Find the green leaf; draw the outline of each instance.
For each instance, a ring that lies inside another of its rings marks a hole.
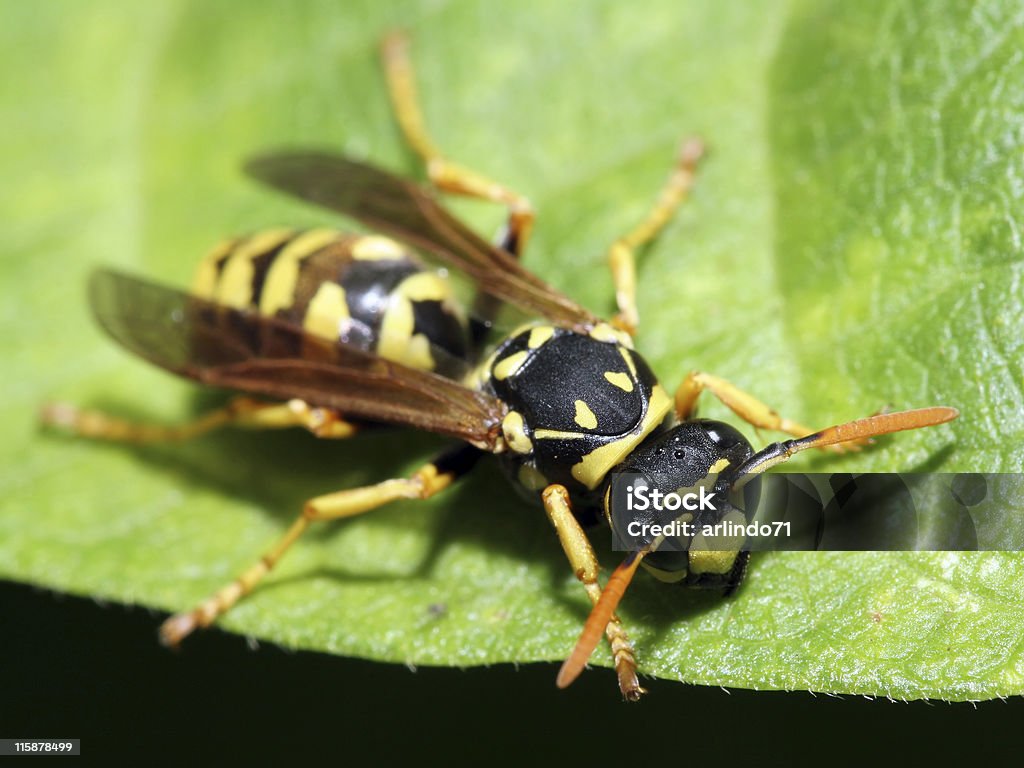
[[[189,444],[139,449],[38,434],[34,414],[44,400],[59,398],[147,420],[184,420],[213,401],[116,350],[88,321],[84,279],[93,265],[108,264],[183,286],[199,256],[224,235],[276,225],[321,223],[325,214],[266,193],[240,176],[240,159],[276,145],[333,145],[404,172],[420,173],[393,126],[374,53],[380,34],[397,23],[411,30],[427,121],[439,143],[458,159],[529,195],[541,213],[526,264],[578,300],[603,313],[612,308],[603,250],[645,213],[685,133],[704,135],[712,148],[693,199],[642,259],[640,348],[669,387],[694,367],[723,375],[805,424],[827,425],[889,407],[956,405],[963,417],[949,426],[896,436],[859,455],[800,458],[794,468],[847,471],[1019,471],[1023,452],[1021,399],[1024,332],[1020,258],[1024,74],[1020,11],[946,3],[743,5],[662,2],[496,5],[467,3],[204,3],[168,0],[136,6],[107,2],[10,6],[3,32],[3,142],[3,353],[6,364],[0,500],[0,575],[82,594],[176,610],[188,608],[250,564],[283,531],[306,497],[406,473],[443,443],[427,435],[379,432],[341,443],[320,443],[308,435],[225,432]],[[754,558],[747,582],[733,600],[675,590],[639,577],[622,606],[644,673],[693,683],[953,699],[1005,696],[1024,692],[1020,606],[1024,596],[1024,565],[1016,552],[769,554]],[[564,658],[589,608],[542,513],[519,502],[490,463],[436,501],[401,504],[307,535],[263,584],[219,625],[295,647],[415,664],[458,665]],[[485,232],[498,225],[502,211],[462,202],[456,208]],[[594,543],[609,566],[608,536],[598,531]],[[710,401],[705,415],[733,419]]]

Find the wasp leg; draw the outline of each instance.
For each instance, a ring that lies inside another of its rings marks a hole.
[[[675,408],[677,416],[682,420],[687,420],[694,415],[698,396],[706,389],[741,418],[757,428],[779,431],[798,437],[804,437],[811,434],[815,431],[801,424],[782,417],[775,411],[752,395],[740,389],[726,380],[710,374],[698,371],[688,373],[675,393]],[[824,446],[824,450],[839,452],[858,450],[860,446],[867,443],[867,439],[857,439],[845,444]]]
[[[608,252],[608,261],[615,289],[618,312],[612,321],[615,326],[631,335],[635,334],[639,321],[639,315],[636,303],[636,282],[635,251],[654,238],[667,224],[678,207],[687,197],[693,186],[697,164],[704,153],[704,144],[699,138],[690,137],[682,145],[675,168],[662,189],[657,201],[644,220],[632,230],[612,244]]]
[[[168,426],[130,422],[102,412],[84,409],[65,403],[56,403],[45,406],[39,416],[43,425],[59,428],[89,438],[132,443],[177,442],[193,438],[227,425],[259,429],[274,429],[294,427],[303,427],[319,437],[339,439],[349,437],[357,431],[357,426],[344,420],[338,412],[328,409],[313,407],[301,400],[292,400],[286,403],[266,403],[246,397],[237,397],[224,407],[210,412],[190,422],[180,425]]]
[[[407,478],[390,479],[373,485],[336,492],[308,500],[297,518],[281,539],[257,561],[232,582],[219,590],[191,611],[173,615],[162,624],[159,631],[161,641],[167,646],[175,646],[196,629],[208,626],[227,611],[242,597],[251,591],[313,522],[335,520],[357,516],[399,499],[428,499],[443,490],[473,467],[481,452],[471,446],[462,445],[441,454]]]
[[[592,603],[596,605],[602,592],[597,580],[599,564],[591,544],[572,512],[568,493],[564,487],[556,484],[548,486],[543,492],[542,497],[545,510],[556,531],[564,551],[578,579],[583,585]],[[636,701],[646,691],[639,684],[633,647],[617,615],[613,615],[605,629],[606,636],[611,646],[615,668],[621,692],[627,700]]]
[[[412,65],[408,53],[409,41],[402,33],[392,33],[382,41],[382,55],[387,84],[395,115],[407,142],[424,163],[430,182],[444,192],[495,202],[508,206],[509,216],[505,231],[499,239],[500,246],[517,257],[522,253],[532,228],[535,216],[533,207],[527,198],[479,173],[454,163],[445,158],[427,133],[417,95]]]

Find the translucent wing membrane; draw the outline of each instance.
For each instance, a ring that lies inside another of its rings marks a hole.
[[[439,258],[470,276],[482,290],[502,300],[561,325],[583,330],[598,322],[598,318],[545,283],[520,265],[511,255],[487,242],[453,217],[419,186],[375,167],[326,152],[310,151],[281,151],[251,158],[246,164],[246,172],[261,182],[302,199],[353,217],[374,230],[392,235]]]
[[[233,389],[282,400],[299,398],[314,406],[337,409],[348,418],[410,426],[458,438],[489,451],[495,449],[505,408],[498,400],[441,376],[407,367],[367,352],[312,336],[293,323],[255,313],[227,308],[179,291],[108,270],[95,271],[90,280],[90,303],[100,325],[123,346],[160,367],[212,386]]]

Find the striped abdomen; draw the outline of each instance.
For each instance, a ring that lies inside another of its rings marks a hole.
[[[330,229],[299,230],[275,229],[222,243],[205,258],[197,271],[192,293],[222,305],[283,318],[322,338],[341,342],[420,369],[447,373],[453,362],[466,360],[468,335],[464,315],[456,303],[449,283],[443,275],[426,269],[416,257],[397,242],[381,236],[349,234]]]

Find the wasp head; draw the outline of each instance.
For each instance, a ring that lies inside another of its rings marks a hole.
[[[746,557],[741,555],[745,537],[730,534],[730,528],[748,523],[746,511],[756,509],[757,484],[746,485],[742,491],[733,491],[738,470],[755,452],[740,432],[725,423],[709,420],[685,421],[646,441],[615,469],[605,499],[605,510],[618,548],[629,550],[648,550],[641,565],[659,579],[688,586],[731,589],[739,582]]]

